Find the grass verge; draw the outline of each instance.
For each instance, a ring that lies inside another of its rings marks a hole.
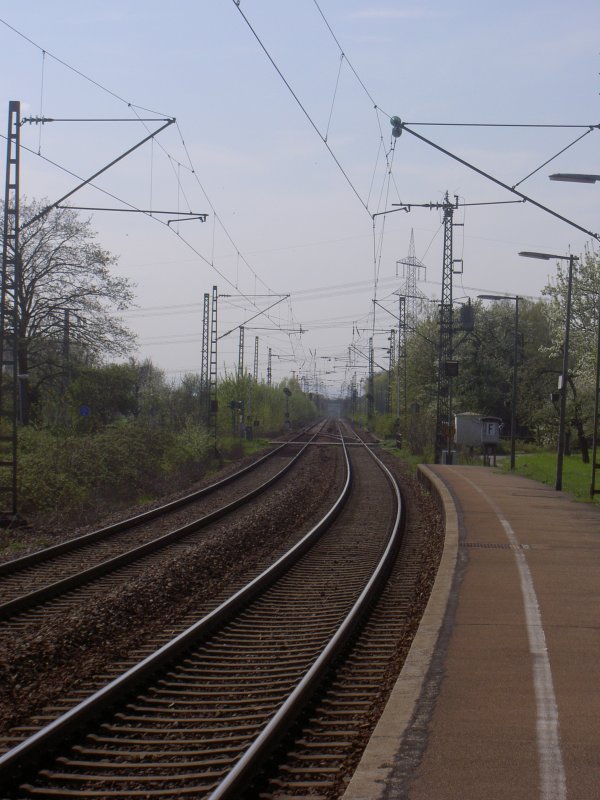
[[[536,452],[530,453],[517,454],[516,463],[516,473],[548,485],[554,487],[556,479],[556,452]],[[564,456],[563,467],[563,490],[573,496],[578,502],[590,502],[591,464],[583,464],[580,455]],[[415,470],[419,463],[432,463],[421,455],[412,455],[406,446],[398,450],[393,440],[385,440],[382,444],[383,449],[401,459]],[[499,466],[505,473],[509,471],[509,458],[505,455],[499,462]],[[481,464],[481,457],[470,461],[461,459],[461,463]],[[596,486],[600,489],[600,470],[596,477]],[[595,495],[593,502],[600,505],[600,495]]]
[[[564,456],[563,467],[563,490],[573,495],[576,500],[590,502],[591,464],[584,464],[580,455]],[[551,486],[555,486],[556,476],[556,453],[539,452],[519,455],[516,458],[516,473]],[[509,465],[507,458],[502,465],[503,471],[509,471]],[[600,495],[595,495],[594,503],[600,504]],[[600,486],[600,474],[597,474],[596,486]]]

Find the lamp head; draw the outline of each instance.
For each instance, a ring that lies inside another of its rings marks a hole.
[[[590,184],[600,181],[600,175],[573,173],[557,173],[549,176],[549,179],[555,181],[572,182]]]

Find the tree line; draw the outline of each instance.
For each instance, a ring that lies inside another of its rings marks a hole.
[[[58,510],[59,503],[84,512],[94,500],[114,497],[132,487],[139,496],[156,494],[165,476],[197,476],[214,457],[215,443],[207,426],[208,392],[196,373],[172,383],[152,362],[133,359],[136,340],[120,316],[133,303],[134,287],[127,279],[114,275],[117,258],[101,247],[89,221],[70,208],[56,208],[45,214],[44,201],[24,202],[21,209],[22,230],[18,255],[21,276],[16,289],[6,280],[5,339],[10,339],[11,310],[16,306],[19,391],[20,491],[27,507]],[[408,321],[405,351],[397,361],[401,403],[396,402],[395,376],[381,370],[374,378],[373,417],[368,419],[367,387],[345,400],[345,413],[369,425],[382,435],[401,433],[413,453],[432,458],[438,390],[438,314],[432,310]],[[555,279],[546,286],[539,302],[519,298],[517,437],[543,447],[554,447],[558,428],[557,380],[562,368],[567,272],[559,263]],[[514,364],[514,301],[473,302],[474,326],[454,332],[454,355],[460,370],[453,382],[453,410],[501,417],[505,435],[510,434],[511,392]],[[308,421],[318,415],[324,398],[308,396],[295,380],[268,387],[245,376],[226,375],[218,384],[217,432],[220,445],[239,448],[240,432],[247,438],[271,435],[290,422]],[[600,255],[589,249],[574,266],[567,420],[573,443],[585,458],[593,427],[600,277]]]
[[[5,351],[16,341],[18,388],[18,459],[19,508],[25,514],[38,512],[82,520],[101,503],[128,502],[153,497],[182,481],[193,481],[226,456],[240,453],[240,422],[244,422],[244,437],[267,437],[291,424],[310,420],[318,414],[318,398],[308,398],[294,380],[270,387],[243,376],[225,376],[218,384],[217,440],[208,426],[208,389],[197,374],[188,374],[173,382],[150,361],[132,357],[137,342],[134,335],[123,323],[121,315],[133,303],[134,287],[127,279],[114,275],[117,258],[100,246],[89,221],[70,208],[55,208],[47,213],[44,201],[22,202],[18,253],[19,281],[5,275],[4,344]],[[2,397],[8,403],[11,366],[2,371]]]
[[[558,431],[558,379],[562,371],[568,269],[559,262],[555,278],[542,290],[543,299],[536,301],[519,298],[517,357],[517,438],[545,447],[555,447]],[[473,303],[474,324],[471,331],[460,330],[458,313],[454,314],[455,323],[453,357],[458,363],[458,374],[453,380],[453,409],[454,413],[471,412],[502,418],[504,436],[510,436],[511,402],[514,360],[515,301],[505,300],[489,303],[479,299]],[[394,388],[389,395],[390,375],[382,370],[376,373],[374,383],[374,418],[368,421],[367,414],[366,387],[358,401],[354,398],[354,412],[383,435],[392,435],[398,428],[413,452],[431,456],[434,441],[437,403],[439,318],[434,309],[421,315],[407,331],[405,352],[397,362],[401,387],[400,409],[396,408],[395,371],[391,378]],[[574,262],[567,397],[567,427],[572,448],[579,450],[585,461],[593,431],[597,342],[600,289],[600,254],[588,249],[579,261]],[[353,402],[350,398],[345,404],[351,410]],[[393,405],[389,411],[389,396]]]

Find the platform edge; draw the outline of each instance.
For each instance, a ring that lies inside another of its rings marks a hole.
[[[342,800],[382,800],[391,777],[397,755],[415,713],[446,613],[457,562],[459,535],[458,515],[453,498],[443,481],[426,465],[417,465],[417,478],[436,498],[443,516],[445,533],[443,552],[429,600],[404,665],[391,693],[387,704],[365,749],[358,766],[342,796]]]

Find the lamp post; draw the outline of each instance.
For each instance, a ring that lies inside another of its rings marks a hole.
[[[573,272],[573,263],[579,259],[571,254],[567,256],[529,251],[521,251],[520,256],[545,260],[560,260],[569,262],[565,318],[565,330],[563,348],[563,359],[560,390],[559,421],[559,429],[557,451],[557,461],[555,489],[562,490],[562,484],[563,463],[565,447],[566,399],[568,369],[572,290]]]
[[[590,495],[593,500],[595,494],[600,493],[600,489],[596,489],[596,471],[599,466],[597,462],[598,440],[598,422],[600,387],[600,299],[599,297],[598,310],[598,323],[597,342],[596,365],[594,409],[594,422],[592,452],[592,465],[590,489]],[[579,173],[557,173],[549,176],[550,180],[557,181],[572,182],[590,184],[594,184],[600,180],[600,175],[595,174]]]
[[[515,300],[515,306],[513,365],[512,394],[511,405],[511,436],[510,467],[511,472],[515,470],[516,452],[516,426],[517,388],[518,366],[518,343],[519,295],[496,295],[482,294],[477,296],[479,299],[496,301],[503,300]]]

